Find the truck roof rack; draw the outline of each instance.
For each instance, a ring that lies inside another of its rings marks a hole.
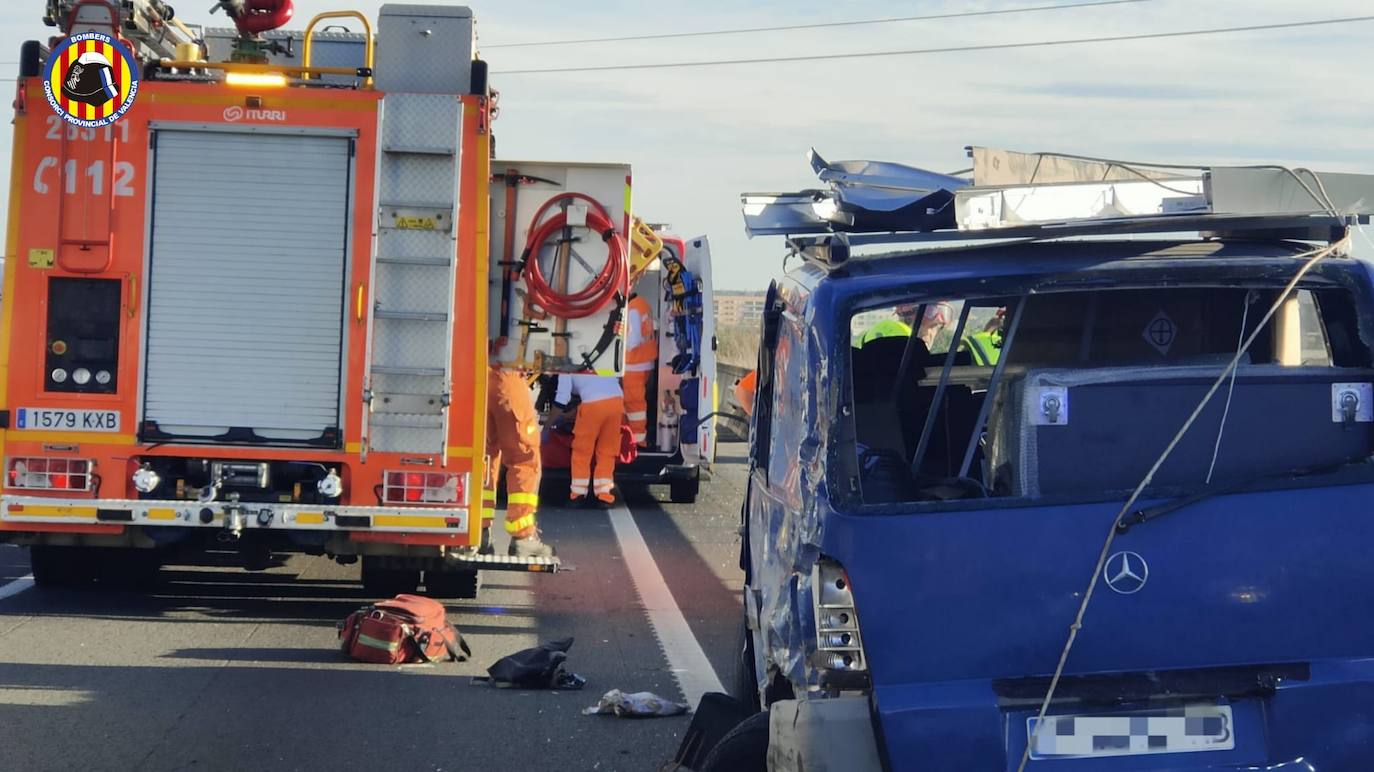
[[[741,197],[748,236],[785,235],[793,248],[823,263],[837,264],[847,259],[849,246],[1004,239],[1045,239],[1151,233],[1198,232],[1205,236],[1337,241],[1352,224],[1367,224],[1374,213],[1374,175],[1322,173],[1276,166],[1189,166],[1135,163],[1051,153],[1026,153],[970,147],[974,166],[959,175],[943,175],[897,164],[862,161],[826,162],[812,149],[808,160],[828,189],[812,189],[791,193],[746,193]]]

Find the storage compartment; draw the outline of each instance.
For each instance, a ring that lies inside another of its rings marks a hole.
[[[627,257],[630,204],[630,166],[621,164],[586,164],[492,160],[490,251],[490,329],[500,345],[493,351],[493,361],[507,367],[546,372],[587,372],[619,376],[624,364],[623,318],[628,297],[627,268],[606,292],[594,291],[588,295],[607,298],[604,304],[584,315],[574,316],[540,303],[539,296],[574,297],[595,284],[613,247]],[[538,245],[529,245],[532,228],[564,216],[570,227],[555,227],[544,233]],[[538,261],[545,291],[534,290],[520,270]],[[569,198],[565,194],[583,194],[592,200]]]
[[[341,366],[344,296],[351,180],[351,139],[341,136],[161,130],[155,135],[143,417],[139,433],[145,442],[285,443],[337,447],[340,441]]]

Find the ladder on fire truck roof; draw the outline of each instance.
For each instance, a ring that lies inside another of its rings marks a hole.
[[[370,407],[363,446],[377,451],[427,453],[444,451],[452,380],[453,317],[457,240],[457,188],[462,104],[451,95],[388,93],[383,99],[376,244],[369,335],[370,346],[365,398]]]
[[[970,176],[940,174],[893,163],[862,161],[827,162],[812,150],[811,165],[826,188],[787,193],[748,193],[741,195],[747,235],[785,235],[794,250],[817,262],[834,266],[848,259],[850,247],[881,244],[953,242],[998,239],[1038,239],[1135,234],[1198,232],[1208,236],[1335,241],[1352,225],[1368,224],[1374,212],[1374,175],[1323,173],[1273,166],[1187,166],[1142,164],[1047,153],[1024,153],[975,147],[967,148],[974,162]]]

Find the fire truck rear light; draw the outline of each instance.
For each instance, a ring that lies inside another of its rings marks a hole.
[[[389,470],[384,474],[383,502],[393,504],[453,504],[463,501],[466,495],[467,474],[453,473]]]
[[[7,487],[14,489],[57,491],[87,491],[92,488],[91,461],[84,459],[31,457],[10,458],[7,469]]]

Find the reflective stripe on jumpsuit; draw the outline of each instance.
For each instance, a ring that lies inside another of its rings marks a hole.
[[[609,398],[583,403],[578,408],[574,431],[571,466],[570,498],[575,500],[587,495],[589,491],[605,504],[613,503],[614,474],[621,441],[621,419],[624,406],[622,398]]]
[[[483,518],[495,517],[496,491],[502,464],[506,465],[507,510],[505,528],[515,538],[525,538],[536,533],[536,514],[541,476],[540,445],[540,427],[527,380],[521,372],[491,368],[488,375],[487,426],[486,452],[490,458],[483,493]]]
[[[635,295],[629,302],[628,322],[631,326],[631,347],[626,351],[623,382],[625,421],[630,427],[636,444],[644,446],[647,436],[647,425],[648,389],[650,380],[657,363],[658,349],[653,319],[649,305],[643,296]]]

